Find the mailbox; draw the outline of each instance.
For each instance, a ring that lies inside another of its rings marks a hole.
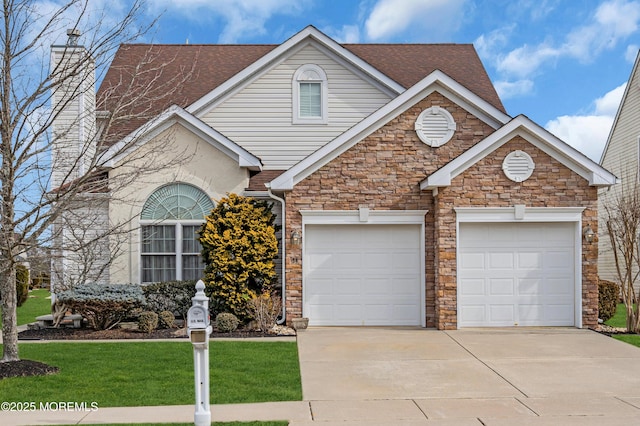
[[[208,308],[209,298],[204,294],[205,285],[201,280],[196,283],[196,293],[192,300],[192,306],[187,313],[187,324],[189,337],[194,349],[194,371],[196,403],[194,417],[194,424],[197,426],[211,426],[211,417],[209,397],[210,393],[209,388],[209,336],[212,330]]]
[[[188,332],[190,339],[193,344],[206,344],[211,331],[210,327],[210,319],[208,311],[203,305],[194,305],[188,310],[187,317]]]

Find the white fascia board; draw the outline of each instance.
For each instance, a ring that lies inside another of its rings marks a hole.
[[[130,153],[139,148],[165,130],[178,123],[239,163],[239,167],[245,167],[256,170],[262,170],[262,164],[259,159],[215,130],[177,105],[173,105],[164,111],[155,118],[131,133],[107,150],[103,155],[106,167],[113,167]]]
[[[485,223],[490,222],[494,223],[517,222],[577,222],[581,221],[584,207],[525,207],[523,218],[517,218],[515,214],[515,206],[509,207],[455,207],[456,217],[457,222],[478,222]]]
[[[270,183],[273,190],[292,190],[293,186],[332,160],[381,127],[430,94],[437,91],[445,96],[453,98],[456,104],[475,115],[486,118],[488,124],[495,128],[510,120],[510,117],[476,95],[439,70],[436,70],[354,126],[295,165]]]
[[[312,26],[308,26],[293,36],[216,88],[189,106],[186,111],[198,116],[207,112],[213,103],[219,103],[222,97],[237,90],[237,87],[247,85],[255,76],[264,72],[275,63],[279,62],[310,40],[317,42],[321,47],[331,52],[348,63],[352,64],[370,77],[395,93],[402,93],[405,88],[357,56],[323,33]]]
[[[584,155],[532,121],[525,116],[520,115],[456,158],[421,182],[420,186],[421,190],[431,190],[451,185],[451,180],[516,136],[520,136],[584,178],[593,186],[609,186],[617,183],[617,178],[612,174]]]

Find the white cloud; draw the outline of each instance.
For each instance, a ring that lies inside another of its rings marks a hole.
[[[497,92],[501,99],[507,99],[523,95],[530,93],[533,89],[534,84],[532,80],[525,79],[511,82],[507,81],[499,81],[494,84]]]
[[[583,153],[593,160],[599,162],[602,151],[605,145],[619,105],[626,87],[626,83],[624,83],[594,101],[594,108],[592,113],[584,115],[562,116],[548,122],[544,127],[555,135]]]
[[[590,21],[568,32],[561,43],[556,43],[548,40],[536,45],[524,45],[502,55],[495,55],[496,69],[506,77],[530,78],[536,74],[540,68],[561,58],[568,57],[584,62],[591,61],[604,50],[612,49],[629,36],[637,32],[640,24],[640,2],[623,0],[611,0],[601,4],[596,10]]]
[[[437,34],[440,39],[447,38],[447,34],[453,34],[461,25],[463,18],[463,7],[466,0],[379,0],[375,5],[365,24],[367,37],[372,40],[388,39],[410,28],[417,28],[429,34]]]
[[[358,25],[344,25],[341,29],[337,30],[330,27],[324,28],[322,30],[323,32],[335,40],[340,43],[359,43],[360,39],[360,31]]]
[[[550,60],[555,60],[562,53],[557,49],[547,45],[543,44],[535,47],[525,45],[510,52],[498,61],[497,66],[497,70],[506,74],[522,78],[530,76],[544,63]]]
[[[626,61],[630,63],[634,63],[638,55],[640,48],[638,45],[634,44],[628,46],[625,53],[625,57]]]
[[[213,17],[221,17],[224,21],[224,26],[218,39],[218,44],[235,43],[244,39],[266,34],[265,23],[275,15],[296,15],[302,12],[310,2],[310,0],[220,0],[213,1],[208,0],[154,0],[151,10],[156,13],[163,9],[172,14],[180,14],[188,17],[196,22],[205,20],[209,20]]]

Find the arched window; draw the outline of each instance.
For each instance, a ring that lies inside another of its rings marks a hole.
[[[192,280],[201,278],[203,270],[203,264],[200,255],[201,248],[197,232],[214,205],[208,195],[201,190],[191,185],[183,183],[176,183],[160,187],[150,195],[143,207],[140,218],[141,228],[141,279],[143,283],[179,280]]]
[[[305,64],[298,68],[294,74],[292,81],[293,124],[327,124],[327,95],[328,91],[326,74],[322,68],[313,64]]]

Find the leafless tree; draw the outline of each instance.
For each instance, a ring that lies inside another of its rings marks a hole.
[[[0,72],[0,156],[3,164],[0,173],[0,294],[2,298],[3,362],[18,360],[15,274],[17,258],[41,246],[51,246],[53,257],[74,252],[81,265],[88,265],[108,240],[108,251],[117,250],[117,235],[131,231],[126,223],[94,222],[95,215],[89,207],[99,207],[106,194],[116,193],[149,174],[170,165],[159,161],[161,154],[150,150],[130,150],[139,143],[144,130],[140,126],[163,109],[190,76],[192,69],[173,69],[170,79],[162,72],[171,61],[166,58],[159,59],[152,45],[144,51],[133,65],[111,66],[109,82],[94,105],[88,105],[85,112],[68,117],[70,106],[89,91],[95,92],[93,69],[104,70],[119,45],[140,39],[156,22],[150,22],[140,29],[143,1],[135,0],[127,12],[116,20],[110,19],[109,10],[93,11],[89,0],[70,0],[55,10],[43,9],[33,0],[4,0],[0,45],[2,62]],[[74,277],[78,281],[93,279],[108,267],[108,261],[91,270],[79,270]],[[60,56],[49,66],[50,48],[68,28],[70,37],[57,52]],[[171,163],[185,162],[186,158],[179,155],[172,157]],[[75,42],[82,33],[81,48]],[[64,126],[54,126],[61,121],[66,122]],[[74,231],[61,233],[62,229]]]
[[[640,274],[640,233],[640,187],[636,178],[631,184],[623,182],[622,187],[605,206],[607,215],[606,226],[610,241],[615,263],[616,271],[621,291],[621,296],[626,308],[626,315],[627,331],[637,333],[640,329],[640,317],[638,308],[638,278]]]

